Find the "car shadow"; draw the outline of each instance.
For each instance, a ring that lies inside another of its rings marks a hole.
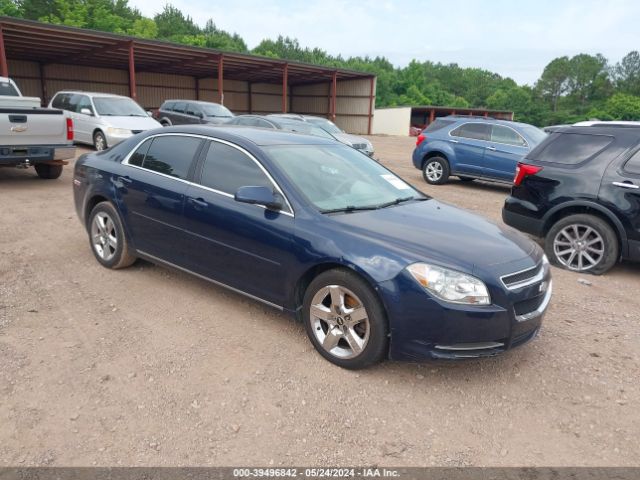
[[[508,194],[511,190],[512,187],[511,184],[506,184],[500,183],[481,180],[477,179],[473,181],[463,181],[457,178],[453,178],[448,181],[447,185],[452,185],[464,187],[466,189],[470,189],[478,191],[495,191],[499,192],[502,191]]]

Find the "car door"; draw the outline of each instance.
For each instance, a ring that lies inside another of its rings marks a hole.
[[[455,160],[451,162],[452,173],[456,174],[459,173],[468,174],[471,176],[482,176],[483,159],[488,141],[490,137],[490,125],[484,122],[470,122],[462,125],[449,132],[449,140],[455,153]]]
[[[77,94],[79,95],[74,95],[72,101],[75,106],[76,110],[73,117],[74,123],[74,136],[80,141],[84,143],[93,143],[93,131],[95,123],[95,111],[89,96]],[[81,112],[84,109],[88,110],[92,113],[89,114]]]
[[[507,126],[495,124],[491,126],[491,137],[484,154],[482,176],[489,178],[504,181],[511,182],[514,177],[517,164],[529,151],[528,145],[525,139],[517,132],[512,128]]]
[[[636,146],[630,155],[626,155],[610,164],[607,169],[600,187],[599,199],[614,211],[625,228],[629,242],[630,256],[640,261],[640,149]]]
[[[117,192],[116,197],[136,249],[147,255],[181,266],[186,257],[185,242],[183,227],[183,206],[189,179],[193,171],[193,163],[204,142],[202,137],[183,134],[162,134],[149,138],[141,143],[123,163],[121,174],[112,180]]]
[[[184,102],[176,102],[172,110],[170,117],[171,121],[173,125],[180,125],[188,123],[188,120],[185,114],[187,104]]]
[[[189,124],[198,124],[202,123],[202,114],[198,106],[192,103],[188,103],[186,107],[185,114],[187,120]]]
[[[234,196],[239,187],[246,186],[264,186],[278,188],[257,159],[241,148],[231,143],[211,140],[193,184],[187,188],[184,212],[185,228],[189,237],[187,244],[190,265],[189,270],[278,306],[285,304],[285,293],[288,289],[281,280],[293,258],[292,239],[294,223],[293,213],[288,205],[280,211],[272,211],[260,206],[235,201]]]

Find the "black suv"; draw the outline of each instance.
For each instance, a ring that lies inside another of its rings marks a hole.
[[[586,125],[561,128],[555,131],[524,158],[517,168],[511,195],[507,198],[502,212],[504,222],[520,230],[545,239],[545,250],[551,262],[560,267],[579,272],[601,274],[607,271],[620,259],[640,261],[640,124],[631,125],[585,122]]]
[[[157,112],[155,116],[158,121],[164,126],[191,124],[221,124],[226,122],[234,116],[225,106],[215,103],[190,100],[166,100]]]

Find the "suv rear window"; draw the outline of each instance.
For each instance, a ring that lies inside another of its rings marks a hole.
[[[593,135],[577,133],[561,133],[557,132],[551,134],[549,142],[539,148],[534,149],[526,158],[544,162],[574,165],[581,163],[596,155],[609,145],[614,140],[612,136],[598,135]]]
[[[435,132],[455,123],[457,121],[453,120],[436,119],[426,127],[423,131],[424,132]]]

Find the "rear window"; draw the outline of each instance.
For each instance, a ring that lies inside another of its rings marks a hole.
[[[640,149],[628,160],[624,166],[624,170],[629,173],[637,175],[640,175]]]
[[[452,131],[450,133],[451,136],[461,137],[466,138],[480,140],[489,140],[490,136],[491,125],[482,123],[466,123]]]
[[[15,87],[11,84],[7,82],[4,82],[0,83],[0,96],[19,96],[19,94]]]
[[[435,132],[455,123],[457,121],[453,120],[436,119],[426,127],[423,131],[424,132]]]
[[[555,163],[573,165],[581,163],[595,156],[608,146],[614,140],[612,136],[598,135],[594,135],[575,133],[560,133],[556,132],[551,134],[549,142],[541,145],[541,148],[537,148],[530,153],[527,158],[543,162]]]

